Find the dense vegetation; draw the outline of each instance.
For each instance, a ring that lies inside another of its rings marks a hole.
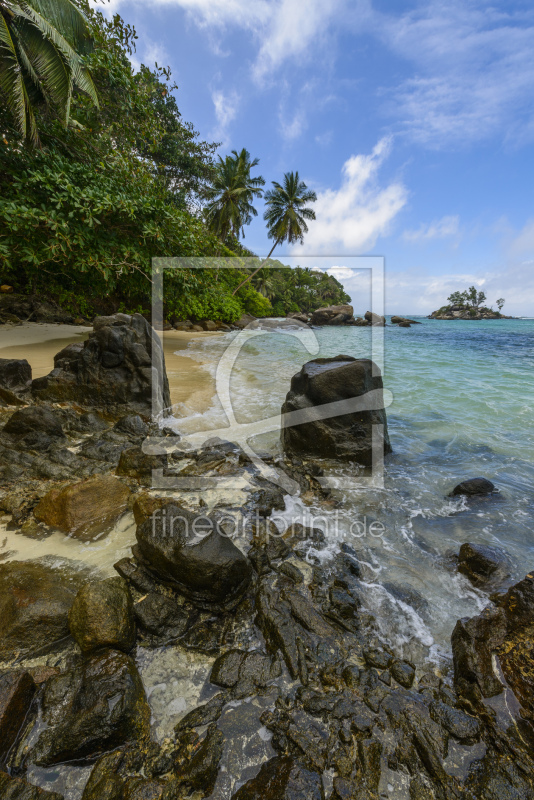
[[[261,194],[265,179],[250,175],[258,163],[244,150],[216,160],[217,144],[201,141],[193,126],[181,118],[168,69],[143,67],[134,73],[129,59],[138,36],[117,14],[111,21],[84,0],[0,0],[0,30],[10,25],[13,52],[10,56],[0,35],[0,255],[0,282],[12,284],[17,292],[51,297],[87,317],[96,310],[148,310],[150,306],[152,256],[213,256],[210,270],[178,270],[165,276],[165,316],[235,320],[245,311],[259,316],[273,314],[273,305],[281,313],[328,299],[327,285],[336,301],[345,293],[331,278],[292,276],[290,270],[281,270],[261,284],[261,261],[246,261],[251,255],[238,240],[256,212],[252,201]],[[13,53],[25,64],[16,36],[23,42],[24,32],[12,13],[12,7],[52,13],[57,39],[47,32],[37,44],[48,52],[50,67],[66,74],[66,93],[46,91],[52,80],[20,67],[22,102],[10,82]],[[294,196],[282,198],[275,182],[272,194],[279,215],[268,222],[268,234],[275,242],[301,240],[313,212],[306,204],[316,199],[295,174],[287,173],[283,185],[296,180]],[[241,259],[239,270],[218,269],[217,259],[232,256]]]

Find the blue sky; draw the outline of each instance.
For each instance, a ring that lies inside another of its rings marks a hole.
[[[534,101],[534,8],[531,2],[389,2],[382,0],[146,0],[112,0],[108,8],[135,25],[139,38],[134,63],[169,65],[179,86],[177,97],[184,119],[192,121],[204,139],[222,141],[221,154],[245,146],[260,162],[260,171],[269,182],[294,169],[317,193],[316,218],[303,245],[285,254],[331,257],[331,266],[343,266],[343,256],[376,254],[386,257],[386,308],[389,313],[428,313],[443,303],[450,291],[475,283],[486,292],[491,303],[504,295],[508,313],[534,316],[534,214],[533,191]],[[245,244],[261,255],[269,249],[258,203],[259,218],[247,229]]]

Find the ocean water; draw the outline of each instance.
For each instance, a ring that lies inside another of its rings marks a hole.
[[[280,452],[277,418],[293,374],[310,358],[344,354],[359,358],[373,357],[382,367],[385,387],[393,398],[386,412],[393,455],[386,457],[383,486],[333,490],[337,509],[305,506],[299,497],[287,497],[286,510],[275,522],[280,527],[297,517],[309,522],[321,517],[317,524],[325,529],[329,546],[316,556],[327,562],[343,540],[354,546],[364,567],[363,598],[366,608],[380,620],[380,634],[408,657],[426,658],[446,666],[450,659],[450,635],[457,619],[477,613],[488,604],[488,596],[456,572],[453,558],[464,541],[503,547],[512,559],[512,579],[521,579],[534,565],[534,427],[533,416],[534,320],[442,321],[417,318],[421,323],[408,329],[340,327],[294,332],[281,328],[193,341],[182,354],[194,358],[216,378],[218,393],[209,409],[201,413],[185,405],[176,406],[174,426],[187,436],[197,432],[197,437],[253,434],[263,426],[254,422],[269,419],[268,431],[248,439],[254,450]],[[478,475],[490,479],[498,488],[500,493],[478,500],[446,497],[458,482]],[[341,478],[357,476],[357,468],[339,464],[329,472]],[[382,524],[369,532],[372,521]]]

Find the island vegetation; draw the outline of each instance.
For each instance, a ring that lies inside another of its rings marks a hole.
[[[469,289],[462,291],[457,290],[448,297],[448,304],[433,312],[429,318],[440,319],[465,319],[472,320],[505,318],[502,313],[502,309],[505,303],[505,298],[496,299],[496,303],[498,310],[496,311],[491,307],[484,305],[486,301],[486,294],[482,291],[477,290],[476,286],[471,286]]]
[[[305,269],[290,270],[277,261],[266,265],[244,246],[245,228],[258,213],[253,203],[264,194],[265,178],[256,172],[259,162],[245,147],[226,156],[216,155],[219,143],[202,141],[193,124],[182,119],[169,69],[157,65],[134,70],[131,61],[137,38],[136,31],[116,14],[111,20],[84,0],[30,0],[24,3],[0,0],[0,282],[13,290],[14,296],[47,298],[76,316],[86,317],[118,311],[150,313],[152,257],[211,257],[210,269],[175,270],[165,278],[165,317],[170,318],[212,319],[233,322],[245,312],[257,316],[307,311],[326,302],[341,303],[348,299],[340,283],[331,276]],[[316,197],[295,171],[288,173],[265,192],[267,234],[273,247],[303,241]],[[237,258],[237,269],[220,269],[219,258]]]

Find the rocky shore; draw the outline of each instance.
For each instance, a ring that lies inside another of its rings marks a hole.
[[[500,319],[509,319],[513,318],[502,314],[498,311],[486,307],[478,308],[466,305],[450,304],[433,312],[428,317],[429,319],[452,320],[477,320]]]
[[[62,349],[49,376],[33,380],[28,362],[0,359],[0,508],[17,534],[37,541],[57,531],[89,543],[107,535],[118,517],[132,510],[137,528],[131,554],[117,562],[112,579],[66,559],[4,560],[0,565],[0,790],[8,800],[61,800],[62,796],[29,782],[33,770],[72,764],[90,769],[82,800],[227,800],[374,800],[525,799],[534,797],[533,694],[534,576],[530,575],[511,587],[506,553],[465,542],[454,566],[487,596],[488,607],[479,615],[458,621],[452,632],[453,671],[404,659],[382,638],[380,619],[369,615],[362,600],[362,567],[357,552],[344,543],[328,562],[316,557],[325,543],[322,529],[295,523],[282,531],[268,517],[285,506],[284,489],[266,479],[244,451],[231,442],[208,440],[198,450],[186,450],[163,416],[170,403],[163,352],[157,336],[141,315],[96,318],[88,342]],[[381,426],[385,454],[391,450],[382,398],[382,379],[372,362],[341,356],[307,362],[292,380],[283,409],[283,456],[263,459],[299,485],[302,501],[327,509],[336,501],[320,479],[328,459],[344,459],[363,468],[369,465],[373,426]],[[139,653],[159,648],[200,654],[210,662],[209,691],[197,707],[177,719],[173,736],[156,742],[151,727],[151,705],[139,668]],[[181,475],[201,480],[233,476],[246,486],[242,503],[212,506],[177,489],[153,489],[154,474],[163,483]],[[497,488],[480,477],[451,488],[453,494],[492,501]],[[345,403],[336,417],[318,418],[316,409],[329,403]],[[339,318],[339,311],[321,324],[358,324]],[[354,406],[371,391],[374,408]],[[291,427],[289,414],[304,412],[300,427]]]

